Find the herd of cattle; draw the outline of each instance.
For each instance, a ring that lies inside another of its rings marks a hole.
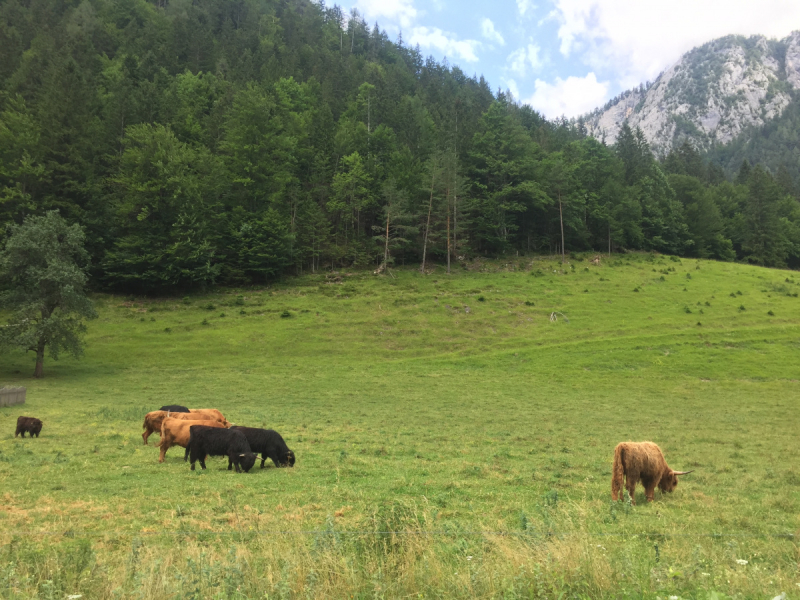
[[[278,467],[294,467],[295,455],[287,446],[281,435],[276,431],[250,427],[232,426],[218,409],[191,409],[174,404],[145,414],[142,437],[146,446],[150,435],[157,432],[161,436],[159,462],[163,462],[169,448],[177,446],[185,448],[184,461],[189,459],[193,471],[198,460],[205,470],[205,457],[210,456],[228,456],[228,471],[235,467],[237,474],[241,469],[248,473],[261,453],[261,469],[268,458]],[[635,488],[641,481],[648,501],[653,501],[656,486],[663,492],[672,492],[677,487],[678,477],[693,471],[675,471],[668,466],[660,449],[654,442],[621,442],[615,448],[612,469],[612,500],[620,499],[623,482],[633,504]],[[21,433],[24,439],[26,432],[38,438],[43,423],[38,418],[19,416],[15,437]]]
[[[185,448],[184,460],[191,459],[191,470],[195,470],[195,464],[198,460],[202,468],[206,469],[205,460],[207,456],[228,456],[228,471],[235,467],[237,473],[250,471],[257,459],[257,454],[261,454],[261,468],[269,457],[277,467],[294,467],[295,455],[287,446],[281,435],[277,431],[250,427],[232,426],[218,409],[191,409],[175,404],[145,414],[143,440],[147,446],[150,434],[157,433],[161,435],[159,462],[164,462],[167,450],[175,445]],[[38,438],[43,424],[39,418],[19,416],[14,437],[27,433]]]
[[[269,457],[277,467],[294,467],[295,455],[288,447],[280,434],[273,430],[232,425],[218,409],[190,409],[183,406],[170,405],[145,414],[142,438],[146,446],[151,433],[159,432],[161,437],[159,462],[163,462],[168,449],[174,446],[185,447],[184,459],[191,461],[191,470],[195,470],[195,464],[198,460],[202,468],[206,469],[205,460],[206,456],[228,456],[228,470],[235,468],[237,474],[241,470],[248,472],[257,461],[257,454],[261,453],[261,468]]]

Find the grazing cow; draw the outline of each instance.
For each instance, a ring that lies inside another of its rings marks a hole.
[[[187,407],[179,405],[166,405],[158,409],[162,411],[173,412],[184,413],[188,413],[191,411]]]
[[[190,430],[189,448],[190,454],[191,470],[195,470],[195,462],[199,460],[202,469],[206,469],[205,456],[229,456],[228,471],[235,465],[236,473],[240,473],[240,466],[246,473],[254,466],[257,457],[251,450],[245,436],[242,432],[232,429],[217,429],[201,425],[191,425]]]
[[[28,432],[32,438],[35,435],[38,439],[43,424],[41,420],[37,418],[31,417],[19,416],[17,422],[15,437],[16,437],[21,433],[23,438],[25,437],[25,433]]]
[[[144,430],[142,435],[145,446],[148,444],[148,439],[151,434],[160,432],[163,421],[167,417],[190,420],[209,420],[221,422],[225,427],[231,426],[224,418],[220,419],[213,416],[201,413],[173,413],[165,411],[153,411],[145,415],[143,426]]]
[[[293,467],[295,463],[295,455],[287,446],[281,435],[276,431],[257,428],[238,426],[230,428],[239,431],[245,434],[247,440],[252,452],[262,455],[261,464],[261,468],[264,468],[265,461],[268,457],[272,460],[276,467]]]
[[[223,428],[226,426],[218,421],[198,419],[196,420],[188,420],[179,418],[169,417],[163,420],[161,427],[161,434],[159,462],[163,464],[167,450],[174,446],[180,446],[186,448],[186,454],[188,454],[188,444],[190,436],[190,429],[191,425],[203,425],[216,428]]]
[[[629,493],[632,504],[635,504],[634,495],[636,484],[641,481],[645,489],[647,501],[653,501],[656,485],[660,488],[662,492],[671,492],[677,487],[679,475],[685,475],[693,471],[675,471],[668,466],[660,449],[654,442],[622,442],[615,447],[612,471],[612,500],[617,501],[621,496],[621,488],[625,477],[625,486]]]
[[[189,409],[189,412],[193,414],[202,414],[212,416],[220,421],[224,421],[226,419],[223,415],[219,410],[215,409]]]

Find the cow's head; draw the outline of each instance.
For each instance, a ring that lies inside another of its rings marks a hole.
[[[292,450],[288,450],[286,454],[282,458],[280,462],[280,467],[293,467],[295,463],[295,456]]]
[[[659,483],[659,487],[662,492],[670,492],[674,491],[678,484],[678,476],[687,474],[693,471],[676,471],[669,469],[662,477]]]
[[[246,453],[239,454],[240,460],[239,462],[244,472],[248,472],[254,465],[256,461],[257,457],[254,453],[250,452]]]

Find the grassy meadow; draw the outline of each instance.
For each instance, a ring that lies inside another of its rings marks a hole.
[[[100,319],[90,322],[84,359],[45,360],[45,379],[32,380],[33,356],[15,353],[0,355],[0,382],[29,388],[25,407],[0,408],[0,597],[5,598],[280,598],[774,598],[800,598],[800,275],[743,265],[638,254],[591,260],[574,256],[567,265],[546,258],[475,262],[448,275],[440,267],[427,274],[401,268],[384,277],[365,272],[307,275],[261,289],[226,290],[187,298],[95,297]],[[227,459],[209,459],[206,472],[191,472],[178,447],[159,465],[156,435],[142,445],[142,415],[167,403],[219,408],[234,423],[279,430],[298,458],[294,469],[257,468],[242,475],[226,471]],[[612,448],[624,440],[655,440],[674,469],[694,469],[673,492],[647,504],[640,486],[634,501],[610,502]],[[12,437],[18,415],[39,416],[45,423],[39,440]]]

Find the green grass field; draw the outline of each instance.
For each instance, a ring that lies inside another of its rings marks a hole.
[[[100,318],[90,323],[85,358],[45,362],[45,379],[32,381],[33,356],[13,353],[0,356],[0,382],[28,386],[27,405],[0,409],[0,597],[7,598],[229,598],[668,598],[767,598],[800,598],[800,411],[800,277],[788,271],[648,255],[625,255],[595,264],[577,257],[565,265],[546,259],[475,263],[448,276],[440,269],[425,276],[409,269],[383,276],[361,273],[309,275],[263,289],[232,290],[184,299],[95,298]],[[294,469],[265,468],[238,475],[226,470],[227,460],[209,459],[207,472],[191,472],[179,447],[158,465],[157,435],[145,447],[140,438],[143,413],[168,403],[217,408],[236,424],[271,427],[281,432],[298,458]],[[610,502],[610,466],[616,442],[649,439],[660,444],[671,467],[696,470],[682,479],[677,491],[647,504],[640,486],[635,504]],[[19,414],[38,416],[46,423],[39,440],[12,438]]]

